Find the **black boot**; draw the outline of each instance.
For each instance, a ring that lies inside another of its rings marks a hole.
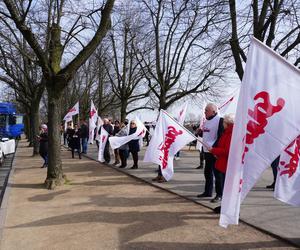
[[[267,185],[266,188],[269,189],[274,189],[275,187],[275,183],[274,181],[271,185]]]

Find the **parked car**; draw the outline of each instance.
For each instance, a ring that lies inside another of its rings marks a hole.
[[[15,153],[15,146],[16,148],[15,140],[13,139],[5,138],[1,138],[0,143],[0,164],[2,165],[3,162],[6,155],[10,154]]]
[[[1,148],[1,145],[0,148],[0,165],[1,167],[4,161],[4,157],[5,158],[4,154]]]

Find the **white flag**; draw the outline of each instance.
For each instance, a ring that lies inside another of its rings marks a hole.
[[[72,116],[77,115],[75,114],[79,114],[79,102],[77,102],[68,112],[65,116],[63,120],[64,120],[68,122],[72,120]]]
[[[186,103],[185,103],[179,108],[178,113],[175,117],[175,118],[179,123],[179,124],[183,125],[185,120],[186,114],[188,103],[187,101]]]
[[[193,135],[181,126],[168,115],[167,115],[165,111],[160,111],[160,113],[157,124],[150,142],[145,153],[144,162],[152,162],[160,165],[164,177],[167,181],[171,179],[174,173],[173,168],[173,159],[175,154],[182,148],[187,144],[195,139]]]
[[[234,91],[234,92],[228,100],[217,108],[219,109],[221,115],[224,115],[230,113],[236,113],[237,105],[237,103],[239,95],[240,88]]]
[[[111,148],[114,149],[118,148],[123,145],[132,140],[134,140],[139,139],[144,137],[146,133],[146,129],[143,123],[137,118],[136,119],[136,124],[137,128],[136,132],[130,135],[126,136],[119,137],[117,136],[110,137],[109,140]]]
[[[272,162],[289,144],[295,138],[300,134],[300,112],[298,106],[300,95],[300,90],[299,86],[300,78],[300,71],[287,62],[272,50],[257,40],[253,38],[249,51],[244,75],[239,98],[232,138],[221,208],[220,225],[226,227],[230,224],[238,224],[240,208],[240,204],[250,190],[254,185],[263,172]]]
[[[107,140],[109,135],[107,131],[102,127],[100,135],[99,145],[98,156],[98,161],[103,162],[105,161],[104,156],[104,152],[105,146],[107,142]]]
[[[98,116],[97,123],[96,135],[95,140],[100,141],[100,136],[99,132],[101,127],[104,123],[100,116]]]
[[[97,122],[98,115],[97,110],[93,102],[94,101],[91,101],[91,105],[89,117],[89,138],[88,143],[89,143],[93,144],[94,138],[94,134]]]
[[[294,140],[292,141],[280,156],[280,160],[278,172],[276,180],[276,184],[275,188],[274,197],[284,202],[294,206],[300,206],[300,169],[299,165],[300,147],[300,135]]]

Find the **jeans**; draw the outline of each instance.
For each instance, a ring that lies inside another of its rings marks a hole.
[[[87,146],[88,138],[82,138],[82,153],[86,154],[87,152]]]
[[[223,193],[224,184],[225,178],[225,174],[221,172],[214,167],[213,170],[213,171],[215,178],[215,186],[216,194],[218,197],[222,197]]]
[[[42,165],[48,165],[48,155],[46,154],[40,154],[40,155],[43,159],[44,160],[44,164]]]
[[[278,156],[271,164],[273,174],[274,182],[275,183],[276,181],[278,169],[279,162],[280,160],[280,156]]]

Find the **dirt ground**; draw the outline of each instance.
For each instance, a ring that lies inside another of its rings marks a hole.
[[[105,249],[173,249],[231,249],[296,249],[283,242],[256,230],[244,224],[224,229],[218,226],[218,216],[208,209],[123,174],[113,169],[83,157],[83,160],[71,159],[71,153],[65,150],[62,151],[64,171],[71,182],[52,191],[44,189],[43,182],[46,176],[46,169],[41,169],[42,161],[39,157],[31,157],[31,149],[22,141],[19,146],[15,161],[15,170],[10,188],[5,221],[2,226],[1,250],[14,249]]]

